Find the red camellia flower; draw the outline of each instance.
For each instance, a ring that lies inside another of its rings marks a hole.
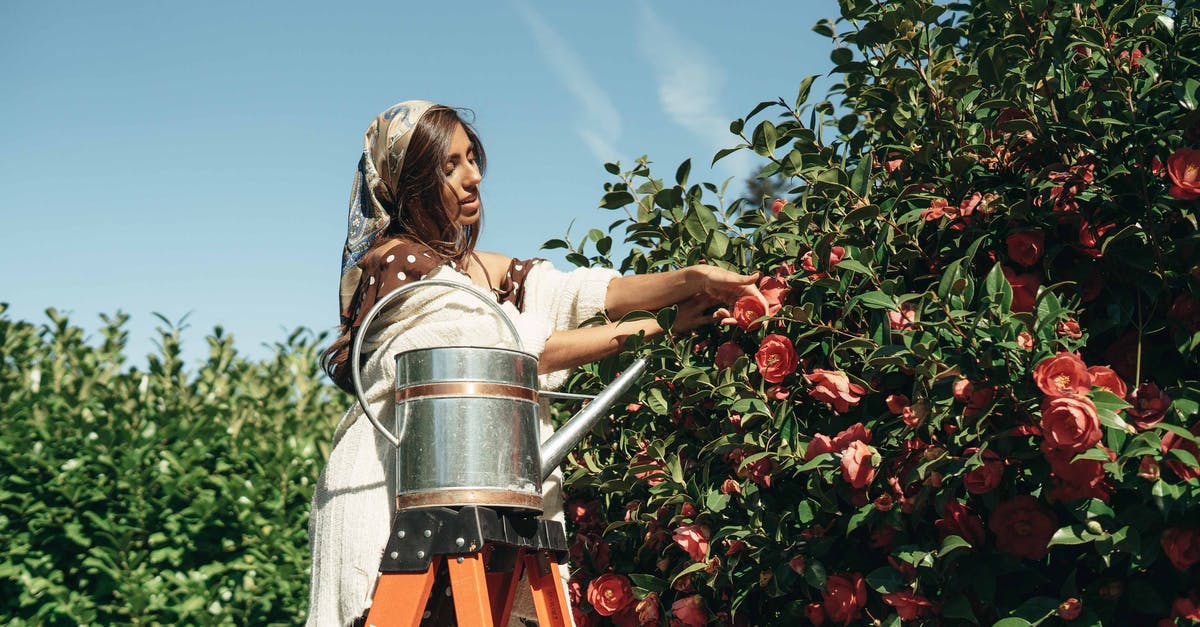
[[[763,324],[757,320],[767,315],[767,313],[762,302],[754,296],[744,296],[736,300],[733,311],[732,316],[736,321],[739,327],[745,330],[753,330],[758,328]]]
[[[1080,250],[1092,258],[1098,258],[1102,257],[1102,253],[1098,243],[1105,233],[1116,226],[1112,223],[1100,225],[1094,225],[1085,220],[1080,220],[1080,225],[1078,237]]]
[[[1130,396],[1131,407],[1127,408],[1127,414],[1136,427],[1142,430],[1147,430],[1162,421],[1168,409],[1171,405],[1172,399],[1153,382],[1147,382],[1135,389]]]
[[[805,452],[805,461],[809,461],[817,456],[821,454],[834,452],[835,449],[829,436],[821,434],[814,435]]]
[[[1009,258],[1021,265],[1027,267],[1032,266],[1040,260],[1044,252],[1045,238],[1044,233],[1040,230],[1035,230],[1022,231],[1010,234],[1006,240],[1007,249]]]
[[[832,446],[834,450],[840,452],[844,450],[853,442],[858,441],[868,445],[871,441],[872,437],[871,431],[864,426],[863,423],[859,422],[838,433],[832,440]]]
[[[1017,341],[1018,346],[1024,350],[1032,350],[1035,345],[1034,337],[1029,332],[1023,331],[1018,334]]]
[[[1035,274],[1029,273],[1019,274],[1010,268],[1004,267],[1002,271],[1013,292],[1011,311],[1020,313],[1032,311],[1040,284],[1040,278]]]
[[[770,488],[772,473],[777,464],[774,460],[765,457],[746,464],[739,473],[739,475],[744,475],[759,487]]]
[[[906,395],[900,394],[890,394],[885,399],[885,403],[889,411],[895,414],[902,414],[904,409],[910,406],[910,400]]]
[[[856,489],[861,489],[870,484],[875,474],[873,457],[876,453],[873,448],[859,441],[854,441],[842,452],[841,465],[843,478]]]
[[[682,627],[705,627],[708,623],[708,613],[702,597],[698,595],[692,595],[678,599],[672,605],[671,610],[673,626],[676,620]]]
[[[815,280],[826,277],[826,273],[818,273],[813,259],[814,251],[810,250],[801,257],[801,268],[813,274],[808,278]],[[828,268],[832,268],[838,264],[843,258],[845,254],[845,249],[841,246],[834,246],[830,248]]]
[[[925,221],[934,221],[938,220],[946,215],[946,210],[948,207],[948,200],[941,198],[936,198],[931,201],[930,207],[922,212],[919,216]]]
[[[928,417],[930,409],[928,403],[921,401],[902,409],[901,416],[904,423],[911,428],[916,428]]]
[[[1082,609],[1082,604],[1078,598],[1071,597],[1061,603],[1056,610],[1057,615],[1064,620],[1069,621],[1077,619],[1081,613]]]
[[[767,313],[774,315],[781,308],[783,303],[788,297],[790,293],[790,288],[787,282],[781,278],[773,275],[761,279],[758,286],[760,291],[767,302],[768,306]]]
[[[824,612],[830,620],[847,625],[861,617],[861,611],[867,602],[867,593],[864,579],[860,573],[843,573],[829,576],[826,581],[826,587],[822,592]]]
[[[587,589],[587,601],[601,616],[611,616],[629,606],[634,599],[630,583],[626,576],[612,573],[605,573],[590,582]]]
[[[977,494],[983,494],[991,491],[999,485],[1003,477],[1004,467],[1003,461],[999,455],[990,449],[986,449],[981,456],[983,464],[965,473],[962,480],[970,493]],[[978,447],[972,447],[964,450],[964,455],[972,455],[978,452]]]
[[[826,622],[826,617],[824,609],[821,603],[817,602],[807,604],[804,611],[807,619],[816,627],[820,627]]]
[[[992,514],[988,525],[996,537],[996,544],[998,549],[1023,558],[1039,560],[1045,557],[1049,550],[1048,544],[1054,532],[1058,527],[1057,519],[1053,512],[1029,495],[1019,495],[1000,504]]]
[[[1059,322],[1056,328],[1056,332],[1059,337],[1065,337],[1071,339],[1080,339],[1082,336],[1082,330],[1077,320],[1073,318],[1068,318]]]
[[[1179,148],[1167,159],[1167,172],[1173,184],[1169,190],[1169,194],[1176,199],[1185,200],[1191,200],[1200,199],[1200,151],[1188,148]]]
[[[1066,502],[1089,498],[1099,499],[1107,503],[1111,493],[1111,487],[1106,481],[1107,477],[1101,461],[1089,459],[1072,460],[1077,453],[1050,447],[1044,440],[1041,446],[1043,454],[1051,466],[1052,487],[1047,493],[1049,498],[1056,501]],[[1116,453],[1102,446],[1111,461],[1116,459]]]
[[[644,598],[635,605],[634,612],[639,625],[658,625],[660,620],[659,599],[658,594],[654,592],[648,592]]]
[[[1119,377],[1115,371],[1106,366],[1093,366],[1086,369],[1092,378],[1092,386],[1103,390],[1113,394],[1118,397],[1124,399],[1127,393],[1127,387],[1123,380]]]
[[[673,535],[673,539],[675,543],[688,553],[692,560],[696,562],[703,562],[709,549],[709,532],[708,528],[698,524],[687,524],[678,526]]]
[[[884,602],[895,608],[900,619],[906,621],[915,620],[924,615],[928,608],[934,607],[934,603],[916,594],[912,590],[905,589],[894,593],[886,593],[882,595]]]
[[[600,506],[599,501],[594,500],[585,502],[577,499],[567,503],[566,512],[572,521],[578,526],[584,528],[589,528],[599,524],[599,514]]]
[[[737,344],[731,341],[727,341],[718,346],[714,362],[714,366],[719,369],[726,369],[731,367],[738,358],[745,354]]]
[[[991,386],[978,385],[965,378],[959,378],[954,384],[952,390],[956,399],[967,404],[963,412],[964,416],[973,416],[982,412],[995,398],[995,388]]]
[[[771,383],[780,383],[788,375],[794,372],[798,366],[798,358],[791,340],[784,336],[776,334],[771,334],[764,337],[755,358],[763,379]]]
[[[804,555],[799,555],[792,558],[788,563],[790,568],[798,575],[803,576],[806,568],[806,561]]]
[[[844,372],[819,369],[814,369],[813,373],[803,375],[806,380],[813,385],[810,395],[817,400],[832,404],[836,412],[841,413],[848,411],[850,406],[858,404],[866,390],[861,386],[851,383]]]
[[[914,328],[914,324],[916,321],[916,307],[910,302],[905,302],[900,305],[900,311],[889,310],[887,314],[889,319],[889,325],[892,330],[906,330]]]
[[[1087,397],[1051,397],[1042,402],[1042,417],[1040,425],[1045,439],[1049,445],[1055,448],[1077,453],[1082,452],[1092,447],[1100,441],[1102,435],[1099,418],[1094,404]]]
[[[729,495],[740,495],[742,491],[740,483],[731,479],[726,479],[722,484],[720,491],[722,494]]]
[[[1200,621],[1200,602],[1195,595],[1187,597],[1179,597],[1172,603],[1171,619],[1183,618],[1192,621]],[[1177,623],[1173,621],[1168,621],[1169,627],[1174,627]]]
[[[985,534],[982,520],[973,514],[961,503],[956,499],[952,497],[945,502],[943,518],[935,520],[935,526],[938,530],[940,539],[944,540],[948,535],[957,535],[970,543],[972,547],[977,549],[983,546],[985,539]]]
[[[1166,465],[1181,479],[1186,480],[1200,476],[1200,468],[1193,465],[1188,465],[1176,457],[1168,455],[1169,451],[1175,449],[1187,451],[1200,461],[1200,447],[1197,443],[1187,439],[1173,432],[1167,432],[1162,435],[1161,448]],[[1200,421],[1190,427],[1190,432],[1194,435],[1200,435]]]
[[[1186,571],[1193,565],[1200,562],[1200,528],[1176,528],[1166,529],[1162,534],[1160,543],[1164,552],[1175,568],[1181,571]]]
[[[1042,392],[1050,397],[1075,396],[1085,396],[1091,389],[1093,381],[1086,365],[1077,355],[1067,352],[1060,352],[1055,355],[1045,359],[1034,368],[1033,375],[1034,381]]]
[[[779,214],[786,205],[786,200],[779,198],[775,198],[770,208],[774,216],[778,216]]]

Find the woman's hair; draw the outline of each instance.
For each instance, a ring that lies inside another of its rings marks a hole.
[[[474,250],[478,236],[478,223],[460,226],[457,222],[459,207],[447,207],[443,193],[446,182],[444,168],[455,131],[461,125],[467,134],[481,175],[486,171],[486,154],[476,132],[456,109],[439,105],[425,112],[414,127],[401,170],[394,180],[384,180],[372,191],[389,218],[388,226],[372,246],[377,246],[393,238],[404,238],[424,245],[444,263],[454,262],[461,267]],[[321,365],[329,377],[343,390],[354,394],[349,365],[354,319],[341,327],[339,336],[321,356]]]

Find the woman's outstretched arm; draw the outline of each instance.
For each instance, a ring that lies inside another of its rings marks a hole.
[[[644,332],[648,338],[661,336],[664,331],[653,318],[621,322],[613,322],[602,325],[584,327],[553,332],[546,341],[544,349],[539,358],[539,375],[571,368],[616,354],[624,344],[626,337]],[[705,324],[719,322],[729,314],[723,309],[709,312],[717,302],[702,294],[681,303],[671,329],[676,332],[686,332]]]
[[[632,311],[640,310],[653,311],[701,296],[712,303],[731,307],[736,300],[745,296],[754,296],[766,307],[766,301],[756,285],[760,273],[744,275],[708,265],[695,265],[668,272],[623,276],[614,278],[609,284],[605,299],[605,307],[611,320],[619,318]]]

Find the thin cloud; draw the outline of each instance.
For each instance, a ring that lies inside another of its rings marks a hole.
[[[621,132],[622,121],[618,110],[607,93],[592,77],[582,60],[550,24],[525,0],[514,0],[514,5],[530,30],[545,59],[554,73],[576,100],[584,116],[575,132],[597,159],[608,162],[619,160],[620,154],[613,144]]]
[[[735,137],[728,133],[730,117],[720,112],[719,99],[725,80],[724,75],[719,66],[700,46],[686,39],[657,16],[647,3],[641,2],[640,7],[641,17],[638,21],[638,42],[641,50],[653,67],[657,81],[660,104],[665,114],[673,121],[691,132],[709,145],[713,152],[737,143]],[[726,169],[736,176],[743,177],[749,175],[751,168],[749,156],[743,152],[737,152],[722,160]]]

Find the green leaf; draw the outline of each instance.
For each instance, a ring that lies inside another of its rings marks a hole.
[[[899,307],[891,296],[881,291],[877,290],[861,294],[855,297],[851,302],[861,302],[867,307],[871,309],[878,309],[896,311],[900,311]]]
[[[1026,619],[1015,617],[1009,617],[993,623],[992,627],[1031,627],[1032,623]]]
[[[908,587],[905,578],[900,572],[893,568],[889,567],[882,567],[873,571],[866,576],[866,583],[875,591],[881,593],[888,593],[897,592]]]
[[[635,201],[634,198],[628,191],[622,190],[617,191],[612,191],[607,193],[603,196],[599,206],[602,208],[613,209],[619,209]]]
[[[628,576],[632,584],[637,587],[653,592],[660,593],[668,589],[669,583],[665,580],[656,576],[638,573],[629,573]]]
[[[845,218],[842,220],[842,224],[846,226],[874,219],[880,215],[880,210],[878,206],[872,204],[868,204],[853,210],[846,214]],[[856,177],[859,170],[855,170]]]
[[[827,578],[826,568],[820,561],[814,560],[807,560],[805,569],[804,578],[806,582],[812,587],[818,589],[824,589]]]
[[[945,557],[949,553],[957,549],[966,548],[972,548],[971,544],[960,536],[951,534],[944,539],[938,553],[939,558]]]
[[[1092,542],[1100,538],[1107,537],[1107,533],[1096,534],[1089,531],[1085,525],[1070,525],[1059,529],[1054,533],[1049,543],[1049,546],[1064,545],[1076,545]]]
[[[801,80],[798,88],[798,92],[795,101],[795,107],[799,108],[807,101],[812,84],[816,77],[815,75],[810,75]]]
[[[874,273],[868,267],[853,259],[843,259],[835,266],[838,268],[865,275],[870,277],[874,277]]]
[[[681,186],[686,186],[691,167],[691,162],[690,158],[683,161],[679,166],[676,172],[675,177],[676,183]]]
[[[657,415],[669,415],[669,404],[660,388],[655,387],[649,389],[646,394],[646,403]]]

